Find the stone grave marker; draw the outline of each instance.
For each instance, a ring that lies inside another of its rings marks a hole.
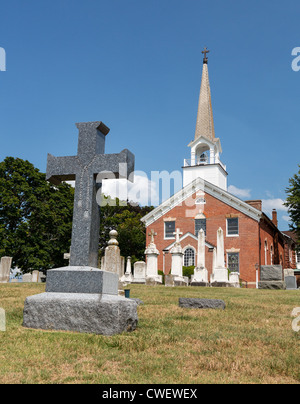
[[[104,155],[105,137],[110,130],[101,122],[89,122],[76,124],[79,131],[77,156],[65,157],[55,157],[48,154],[47,169],[47,179],[54,184],[67,180],[75,180],[75,190],[70,257],[70,266],[49,270],[47,272],[46,292],[41,294],[28,297],[25,301],[23,315],[23,326],[31,328],[66,330],[107,335],[111,335],[135,329],[137,324],[137,304],[130,299],[118,296],[118,274],[98,269],[98,249],[100,218],[98,201],[103,179],[115,177],[132,179],[132,175],[134,168],[134,155],[126,149],[118,154]]]
[[[170,251],[172,257],[171,258],[171,274],[173,277],[174,285],[177,286],[187,286],[188,282],[187,278],[183,277],[183,269],[182,271],[183,263],[183,251],[180,242],[180,236],[184,233],[180,232],[180,228],[176,228],[176,232],[172,233],[175,235],[175,241],[174,245]],[[170,283],[172,282],[171,280]]]
[[[0,267],[0,283],[9,283],[11,265],[12,261],[12,257],[3,257],[1,258]]]
[[[0,308],[0,330],[1,332],[5,332],[6,330],[6,314],[4,309],[2,308]]]
[[[134,263],[134,277],[132,283],[145,284],[146,282],[146,263],[143,261],[138,261]]]
[[[119,245],[117,238],[118,234],[116,230],[111,230],[109,233],[110,241],[109,239],[108,244],[105,249],[105,253],[103,263],[103,268],[104,270],[118,274],[118,276],[120,279],[123,275],[122,258],[120,254],[120,250]]]
[[[261,289],[286,289],[286,285],[284,281],[283,280],[283,275],[282,266],[280,265],[262,265],[260,268],[260,280],[258,283],[258,288]]]
[[[297,288],[297,281],[295,276],[293,276],[289,275],[284,278],[286,285],[286,289],[289,290],[296,290]]]
[[[215,299],[192,298],[191,298],[179,298],[179,307],[187,308],[208,309],[220,309],[224,310],[226,306],[225,302],[223,300]]]
[[[30,273],[25,273],[27,274],[23,274],[22,278],[22,282],[32,282],[32,274]]]
[[[158,233],[155,233],[153,229],[152,229],[149,235],[151,238],[150,242],[145,251],[146,259],[146,284],[148,285],[152,285],[161,284],[162,282],[162,276],[158,274],[158,258],[159,252],[155,245],[154,238],[157,234]]]
[[[39,276],[40,274],[38,270],[34,270],[32,273],[32,278],[31,282],[35,283],[39,282]]]
[[[192,286],[209,286],[208,279],[208,272],[205,266],[205,234],[203,229],[201,229],[198,233],[198,240],[197,261],[197,265],[194,270],[194,274],[191,283]]]

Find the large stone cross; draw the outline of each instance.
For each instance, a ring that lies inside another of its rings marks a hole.
[[[77,123],[76,125],[79,130],[78,145],[78,153],[76,156],[58,157],[48,154],[47,163],[47,180],[54,184],[58,184],[62,181],[71,180],[75,180],[75,190],[71,245],[70,256],[70,266],[89,266],[97,268],[98,264],[98,260],[100,217],[100,208],[97,203],[96,198],[96,194],[101,191],[102,179],[107,178],[112,178],[112,172],[115,178],[130,178],[132,181],[132,174],[134,170],[134,155],[126,149],[118,154],[104,154],[105,144],[105,137],[109,132],[109,128],[98,120],[97,122]],[[100,173],[104,174],[99,176]]]

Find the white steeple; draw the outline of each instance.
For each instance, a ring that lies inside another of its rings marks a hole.
[[[215,137],[214,125],[212,108],[210,87],[207,62],[208,62],[207,55],[209,51],[205,48],[203,52],[204,55],[202,77],[199,99],[196,127],[194,140],[188,145],[191,149],[191,159],[184,159],[183,176],[183,186],[185,186],[197,178],[201,178],[227,191],[227,176],[226,167],[221,161],[219,157],[222,151],[220,139]]]

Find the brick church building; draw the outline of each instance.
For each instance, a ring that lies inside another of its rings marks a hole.
[[[283,268],[296,268],[295,241],[291,236],[280,231],[277,226],[277,212],[273,210],[272,220],[262,211],[262,200],[253,200],[243,201],[227,191],[227,174],[226,167],[219,158],[222,152],[221,141],[215,135],[207,59],[205,48],[204,54],[203,67],[195,134],[194,140],[188,145],[191,153],[190,158],[183,161],[183,188],[148,214],[142,218],[147,231],[146,246],[150,243],[150,233],[153,229],[156,234],[155,243],[160,254],[158,258],[158,269],[168,274],[171,268],[171,257],[169,253],[175,242],[175,231],[179,228],[181,233],[180,242],[183,249],[185,266],[197,265],[197,236],[200,229],[205,231],[205,265],[208,271],[209,279],[212,272],[213,260],[213,251],[217,244],[217,231],[220,226],[224,233],[224,264],[230,271],[239,271],[241,280],[247,283],[248,287],[255,287],[256,281],[256,270],[260,265],[281,264]]]

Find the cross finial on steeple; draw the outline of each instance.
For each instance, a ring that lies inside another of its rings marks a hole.
[[[205,46],[204,51],[202,51],[202,55],[203,53],[204,55],[203,63],[207,64],[208,61],[207,54],[208,53],[210,52]]]

